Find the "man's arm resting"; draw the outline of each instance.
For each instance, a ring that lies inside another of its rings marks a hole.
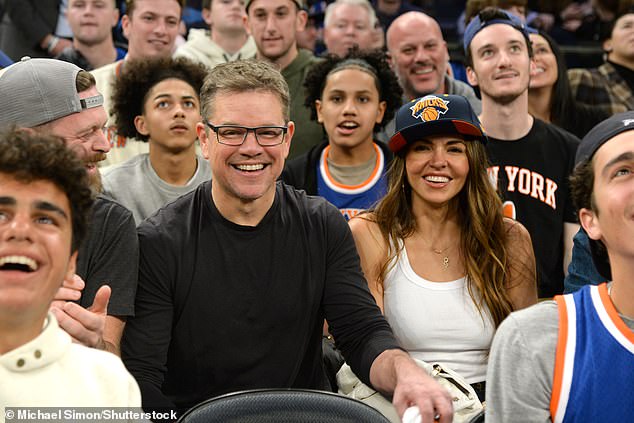
[[[422,423],[433,422],[436,415],[440,416],[439,423],[450,423],[453,419],[453,407],[451,398],[448,392],[412,360],[406,352],[396,349],[383,351],[374,361],[370,369],[370,380],[374,388],[381,392],[393,395],[393,403],[398,413],[401,418],[407,408],[415,405],[419,407]]]

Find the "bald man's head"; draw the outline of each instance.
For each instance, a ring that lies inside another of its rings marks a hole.
[[[387,45],[392,68],[397,75],[406,96],[411,99],[434,93],[443,93],[445,89],[444,83],[449,57],[447,48],[439,25],[432,17],[420,12],[408,12],[395,19],[387,31]]]

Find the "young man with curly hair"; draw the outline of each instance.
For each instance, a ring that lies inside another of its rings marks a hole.
[[[286,182],[312,195],[320,195],[340,209],[346,219],[350,219],[360,212],[369,208],[384,196],[387,191],[386,173],[393,156],[385,144],[373,141],[373,132],[392,118],[401,101],[401,90],[397,79],[390,69],[384,53],[377,51],[367,53],[353,50],[344,59],[333,54],[327,57],[325,61],[314,66],[306,77],[305,85],[307,94],[305,105],[311,109],[311,118],[322,124],[327,135],[327,141],[313,148],[307,153],[288,162],[281,178]]]
[[[154,60],[130,61],[115,83],[112,100],[114,118],[120,134],[149,143],[149,152],[135,156],[123,163],[105,170],[103,180],[104,192],[132,211],[137,224],[164,205],[194,189],[199,184],[209,179],[211,175],[208,162],[196,154],[196,125],[201,119],[200,113],[199,92],[206,74],[206,68],[187,59],[162,58]]]
[[[115,355],[72,342],[72,337],[59,326],[56,316],[49,308],[64,280],[72,277],[75,272],[79,246],[88,231],[88,221],[93,205],[93,195],[85,167],[75,153],[66,147],[62,139],[26,129],[12,129],[0,134],[0,381],[0,411],[4,419],[5,407],[46,406],[140,407],[140,391],[135,381]]]

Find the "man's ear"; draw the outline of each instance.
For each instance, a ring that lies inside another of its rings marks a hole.
[[[290,147],[293,135],[294,135],[295,129],[295,124],[293,121],[289,121],[287,125],[288,128],[287,131],[284,142],[283,147],[285,149],[284,154],[284,159],[286,159],[287,158],[290,151]]]
[[[205,123],[199,122],[196,126],[196,130],[200,144],[201,148],[201,153],[205,159],[209,159],[209,154],[210,142],[209,137],[207,134],[207,129]]]
[[[613,48],[612,46],[612,42],[611,38],[607,38],[609,39],[604,40],[602,45],[604,52],[608,53],[612,52]]]
[[[210,28],[212,24],[211,19],[211,4],[209,9],[203,8],[201,12],[202,17],[204,22],[205,22]]]
[[[65,280],[72,280],[72,279],[76,272],[76,264],[78,253],[78,251],[76,251],[71,254],[67,268],[67,270]]]
[[[143,115],[140,115],[135,117],[134,122],[136,130],[142,135],[147,136],[149,135],[149,131],[148,131],[145,119]]]
[[[589,237],[594,240],[600,240],[602,237],[602,233],[598,218],[595,212],[585,208],[579,209],[579,220],[582,226],[587,233]]]
[[[129,40],[130,28],[129,30],[130,23],[130,19],[128,15],[124,14],[121,19],[121,25],[123,34],[127,40],[128,38]]]
[[[478,86],[478,79],[476,74],[472,67],[468,66],[466,68],[466,73],[467,79],[470,85],[476,87],[474,86]]]
[[[308,19],[308,15],[306,11],[302,10],[297,11],[296,26],[296,32],[300,32],[304,30]]]
[[[395,67],[395,65],[394,60],[392,55],[389,51],[389,50],[385,52],[385,56],[388,63],[391,69],[394,71]]]

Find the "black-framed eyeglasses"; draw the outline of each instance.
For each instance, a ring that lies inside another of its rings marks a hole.
[[[212,129],[216,134],[217,141],[221,144],[232,146],[239,146],[243,144],[250,130],[254,133],[257,143],[261,146],[267,147],[282,144],[288,129],[288,126],[265,126],[251,127],[236,125],[214,125],[206,120],[206,125]]]

